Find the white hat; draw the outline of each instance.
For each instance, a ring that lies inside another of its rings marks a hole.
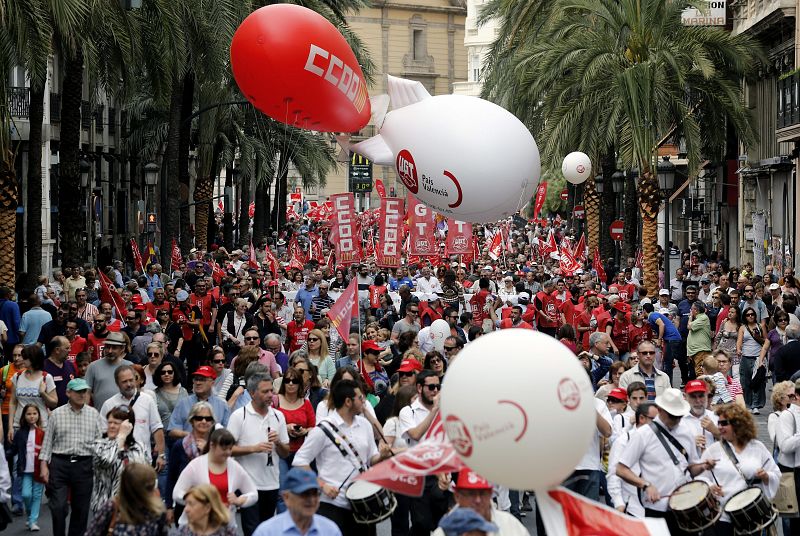
[[[640,300],[640,305],[648,304],[652,304],[652,300],[649,298],[645,297]]]
[[[482,268],[482,271],[493,271],[493,267],[489,265],[487,265]]]
[[[657,311],[661,314],[668,315],[670,315],[670,311],[669,308],[661,308]]]
[[[659,294],[660,295],[665,295],[669,296],[670,294],[669,290],[667,289],[660,289]]]
[[[770,283],[769,289],[770,291],[775,290],[780,290],[780,285],[777,283],[772,283],[771,285]]]
[[[656,405],[671,415],[678,417],[682,417],[686,415],[690,412],[690,406],[679,389],[674,388],[670,388],[665,390],[662,394],[656,397],[655,402]]]

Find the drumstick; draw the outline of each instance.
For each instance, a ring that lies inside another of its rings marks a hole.
[[[338,491],[340,491],[345,484],[356,470],[357,469],[355,466],[344,480],[337,490]]]

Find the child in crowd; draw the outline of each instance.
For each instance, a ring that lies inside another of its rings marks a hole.
[[[22,497],[28,519],[25,527],[32,531],[39,531],[38,521],[44,485],[40,475],[39,453],[41,449],[44,437],[44,431],[41,427],[42,421],[39,409],[35,404],[28,404],[23,409],[20,427],[12,440],[17,454],[17,468],[18,474],[22,475]]]
[[[713,356],[709,355],[703,361],[703,370],[713,383],[715,390],[714,396],[708,396],[712,406],[719,404],[725,404],[733,402],[733,398],[730,394],[727,387],[727,382],[723,374],[719,371],[717,359]]]

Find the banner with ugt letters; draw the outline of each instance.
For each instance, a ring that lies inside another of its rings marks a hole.
[[[434,232],[435,226],[433,212],[424,204],[420,202],[413,196],[409,194],[408,198],[410,239],[409,250],[409,255],[422,257],[429,256],[436,256],[439,254],[437,242],[434,237]]]
[[[403,233],[403,220],[405,212],[405,204],[403,199],[391,197],[381,197],[377,255],[377,265],[386,268],[396,268],[401,265]]]

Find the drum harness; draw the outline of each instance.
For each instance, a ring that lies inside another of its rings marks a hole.
[[[679,451],[686,460],[688,464],[689,458],[686,449],[662,426],[655,422],[651,422],[650,426],[656,436],[668,454],[674,465],[677,467],[680,463],[676,455],[667,443],[667,440]],[[643,490],[639,489],[640,499],[644,490]],[[686,473],[689,469],[687,464],[687,468],[682,472]]]
[[[760,479],[754,478],[749,479],[745,477],[741,470],[739,465],[739,461],[734,452],[731,446],[728,441],[723,439],[719,442],[722,444],[723,449],[730,460],[741,477],[745,482],[748,487],[756,487]]]
[[[360,473],[366,472],[366,467],[357,450],[347,437],[340,431],[336,425],[329,421],[321,421],[318,426],[339,451],[345,459],[347,459],[352,465],[353,461],[343,443],[343,440],[350,449],[358,462],[358,465],[353,464],[354,468],[341,484],[337,490],[341,490],[356,470]]]

